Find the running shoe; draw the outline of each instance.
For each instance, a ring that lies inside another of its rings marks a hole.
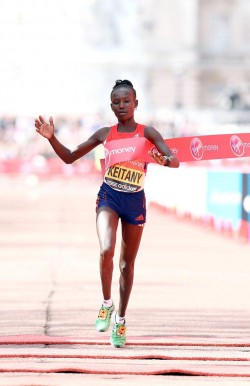
[[[111,317],[114,310],[114,305],[113,303],[111,307],[106,307],[102,305],[99,311],[99,314],[95,324],[96,326],[97,331],[102,332],[103,332],[107,331],[110,326],[111,321]]]
[[[114,323],[110,340],[112,346],[116,347],[117,348],[121,348],[125,345],[126,341],[126,326],[124,321],[124,324],[118,323],[115,322],[115,317],[114,319]]]

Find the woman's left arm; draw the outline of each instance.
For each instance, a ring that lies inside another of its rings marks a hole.
[[[172,153],[170,149],[165,142],[162,136],[157,130],[152,127],[151,127],[146,126],[144,132],[145,138],[146,138],[155,145],[155,146],[158,151],[153,151],[149,152],[149,153],[154,160],[161,165],[166,166],[173,168],[178,168],[179,166],[179,161],[177,157]]]

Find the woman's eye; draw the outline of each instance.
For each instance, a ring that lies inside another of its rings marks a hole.
[[[115,105],[119,105],[120,103],[124,103],[128,104],[132,102],[130,101],[132,100],[128,99],[123,101],[116,100],[112,101],[112,104]]]

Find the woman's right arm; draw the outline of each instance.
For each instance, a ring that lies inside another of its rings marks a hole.
[[[45,122],[42,116],[38,116],[40,118],[35,120],[35,124],[36,130],[39,134],[48,139],[51,145],[55,152],[66,164],[70,164],[83,156],[88,153],[97,146],[102,143],[106,138],[110,129],[107,127],[100,129],[94,133],[91,137],[81,144],[74,150],[72,151],[60,143],[58,139],[54,135],[55,130],[54,127],[53,119],[54,118],[50,117],[49,124]]]

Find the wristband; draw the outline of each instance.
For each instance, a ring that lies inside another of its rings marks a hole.
[[[171,158],[168,156],[163,156],[163,157],[167,162],[168,163],[164,166],[170,166],[171,162]]]

